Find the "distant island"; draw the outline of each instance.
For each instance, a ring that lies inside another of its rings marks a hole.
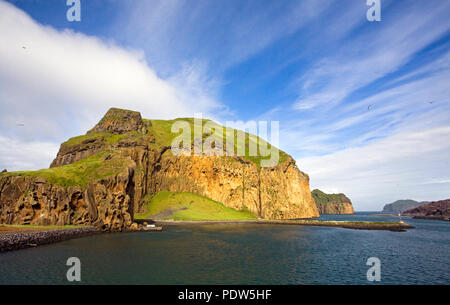
[[[432,219],[439,220],[450,221],[450,199],[445,199],[447,200],[442,200],[428,203],[412,209],[403,212],[403,215],[412,216],[419,219]]]
[[[321,215],[326,214],[353,214],[355,213],[350,199],[345,195],[341,193],[337,194],[327,194],[318,189],[314,189],[312,192],[312,196],[314,200]]]
[[[383,207],[382,213],[385,214],[397,214],[402,213],[407,210],[412,209],[424,204],[429,203],[427,202],[419,202],[414,200],[408,199],[404,200],[398,200],[394,202],[387,204]]]

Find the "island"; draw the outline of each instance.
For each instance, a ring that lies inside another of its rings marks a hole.
[[[350,199],[345,195],[341,193],[337,194],[327,194],[318,189],[314,189],[312,192],[312,196],[314,199],[320,214],[322,215],[327,214],[353,214],[355,213]]]
[[[185,118],[170,120],[143,119],[139,112],[115,108],[111,108],[97,124],[85,134],[72,138],[61,144],[59,151],[49,168],[32,171],[1,171],[0,176],[0,224],[21,229],[25,226],[89,227],[102,232],[143,231],[153,219],[179,221],[247,221],[257,223],[279,223],[319,225],[316,221],[306,223],[304,219],[319,217],[319,210],[309,188],[309,176],[298,168],[294,159],[283,151],[273,147],[262,139],[249,133],[222,126],[210,120],[200,119],[200,133],[183,140],[184,153],[176,155],[172,151],[173,140],[182,135],[181,130],[195,130],[199,119]],[[268,157],[251,153],[251,147],[261,147],[261,145],[275,149],[278,162],[270,166],[260,166]],[[353,213],[350,200],[338,194],[339,202],[336,209],[343,213]],[[368,223],[364,225],[347,223],[339,226],[365,228],[372,226],[378,228],[386,227]],[[199,142],[203,148],[200,154],[193,154]],[[224,154],[210,154],[218,149],[222,149]],[[320,225],[337,226],[329,222]],[[233,141],[243,136],[244,141]],[[223,146],[217,145],[222,140]],[[190,140],[190,145],[184,145]]]

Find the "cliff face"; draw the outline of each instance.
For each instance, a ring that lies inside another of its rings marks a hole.
[[[421,205],[428,203],[429,202],[418,202],[414,200],[410,200],[408,199],[406,200],[398,200],[392,203],[388,204],[386,204],[383,208],[382,213],[393,213],[397,214],[398,213],[402,213],[407,210],[412,209]]]
[[[156,171],[152,180],[155,184],[154,192],[165,190],[176,192],[193,192],[222,203],[226,206],[239,210],[247,209],[259,217],[263,218],[278,219],[305,218],[318,216],[318,212],[315,206],[309,191],[309,179],[307,175],[299,171],[292,157],[272,168],[258,168],[257,165],[241,158],[192,156],[176,157],[169,155],[167,151],[161,158],[160,170]]]
[[[105,231],[121,231],[128,228],[138,228],[132,225],[132,199],[129,191],[133,186],[133,180],[135,164],[129,157],[124,163],[123,167],[115,169],[116,173],[88,183],[84,185],[61,185],[43,177],[48,175],[44,172],[42,176],[12,175],[0,177],[0,223],[13,224],[52,225],[94,225]],[[108,166],[108,160],[101,160]]]
[[[138,227],[133,221],[134,213],[141,212],[145,203],[144,199],[148,198],[163,190],[175,192],[193,192],[220,202],[226,206],[239,210],[246,209],[262,218],[282,219],[318,217],[318,211],[309,189],[309,177],[298,169],[293,159],[284,154],[278,165],[268,168],[261,168],[249,158],[233,156],[173,156],[170,149],[170,141],[175,136],[170,134],[171,121],[153,121],[145,120],[136,112],[112,108],[98,124],[85,135],[73,138],[62,144],[57,156],[48,169],[36,171],[4,173],[0,174],[0,223],[13,224],[92,224],[104,230],[119,231]]]
[[[320,214],[353,214],[355,213],[350,199],[343,194],[327,194],[317,189],[312,191],[312,196],[314,199]]]
[[[434,219],[450,221],[450,199],[443,200],[429,203],[428,203],[412,209],[403,212],[404,215],[412,216],[416,218]]]

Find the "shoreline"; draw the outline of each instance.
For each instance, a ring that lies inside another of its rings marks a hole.
[[[0,234],[0,253],[3,252],[11,251],[39,246],[77,238],[102,233],[93,227],[79,227],[81,228],[57,229],[45,229],[33,231],[31,230],[23,230],[11,231]]]
[[[248,224],[277,225],[290,225],[313,226],[338,227],[349,229],[368,230],[385,230],[399,232],[403,232],[409,229],[416,228],[413,226],[405,223],[391,222],[386,222],[342,221],[330,221],[308,220],[259,220],[251,221],[253,220],[245,221],[216,221],[212,220],[204,221],[185,221],[163,220],[154,220],[156,225],[188,225],[211,224]]]
[[[154,224],[158,226],[194,225],[223,224],[246,224],[269,225],[290,225],[309,226],[338,227],[347,229],[368,230],[384,230],[398,232],[404,232],[408,229],[416,228],[406,223],[390,222],[339,221],[300,220],[216,220],[194,221],[158,220],[153,220]],[[0,253],[39,246],[82,237],[103,233],[94,227],[82,227],[78,228],[59,229],[43,228],[35,231],[31,230],[22,230],[3,232],[0,236]],[[120,232],[142,232],[155,231],[154,230],[129,231]]]

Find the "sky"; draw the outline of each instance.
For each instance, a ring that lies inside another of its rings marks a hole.
[[[81,0],[81,22],[69,22],[66,17],[68,7],[65,0],[0,0],[0,169],[29,170],[48,167],[63,142],[71,137],[83,134],[94,125],[111,106],[140,111],[144,118],[162,118],[189,117],[199,113],[218,122],[280,121],[279,147],[295,158],[300,169],[309,175],[311,188],[333,193],[344,193],[351,198],[356,210],[380,210],[384,204],[400,199],[428,201],[450,198],[450,17],[450,0],[381,0],[381,22],[369,22],[366,17],[368,7],[365,0],[301,0],[295,1],[225,0]]]

